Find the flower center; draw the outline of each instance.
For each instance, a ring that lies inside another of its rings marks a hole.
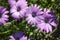
[[[23,38],[24,33],[20,31],[19,31],[15,33],[14,32],[13,37],[17,40],[19,40],[22,36]]]
[[[20,7],[17,7],[17,8],[18,13],[21,9]]]
[[[45,17],[45,21],[44,19],[45,23],[47,23],[49,22],[49,18],[47,17]]]
[[[0,19],[2,16],[4,11],[1,11],[5,8],[1,7],[3,8],[0,8]]]
[[[36,12],[32,12],[32,17],[36,17]]]
[[[0,11],[0,19],[2,17],[2,13]]]
[[[15,1],[17,2],[18,0]]]
[[[18,40],[19,40],[19,38],[15,39]]]

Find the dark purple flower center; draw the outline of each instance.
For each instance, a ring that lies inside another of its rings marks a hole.
[[[32,12],[32,17],[36,17],[36,12]]]
[[[21,9],[20,7],[17,7],[17,8],[18,13]]]
[[[44,19],[45,23],[48,23],[50,19],[47,17],[45,17],[45,21]]]
[[[2,10],[0,10],[0,17],[1,19],[3,12],[2,14]]]
[[[21,39],[19,38],[15,39],[17,40]]]
[[[23,38],[24,33],[20,31],[16,32],[14,35],[13,33],[13,37],[17,40],[19,40],[22,36]]]
[[[15,1],[17,2],[18,0]]]
[[[0,19],[2,17],[2,13],[0,11]]]

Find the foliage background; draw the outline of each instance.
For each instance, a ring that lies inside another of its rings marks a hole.
[[[8,14],[10,17],[8,22],[4,25],[0,26],[0,40],[9,40],[9,36],[13,33],[19,30],[23,31],[31,40],[60,40],[60,24],[59,26],[60,22],[60,0],[27,0],[29,5],[34,4],[36,4],[42,7],[43,8],[49,8],[56,14],[58,23],[58,27],[54,29],[52,33],[48,33],[48,34],[44,32],[39,32],[41,31],[37,30],[35,26],[33,25],[26,24],[26,23],[25,19],[21,19],[21,21],[19,21],[19,22],[13,19],[10,14]],[[7,1],[9,0],[0,0],[0,6],[5,6],[9,11],[10,8]]]

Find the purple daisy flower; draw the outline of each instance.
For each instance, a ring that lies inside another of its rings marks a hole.
[[[22,31],[19,31],[17,32],[12,35],[11,35],[9,40],[31,40],[27,38]]]
[[[10,16],[6,15],[10,12],[8,11],[7,11],[5,7],[1,6],[0,7],[0,25],[4,24],[4,22],[5,24],[7,20],[8,22],[8,17]]]
[[[24,2],[22,1],[26,2],[26,0],[8,0],[8,2],[10,6],[11,7],[17,4],[18,2],[19,1]]]
[[[45,7],[44,12],[41,16],[43,17],[42,22],[39,24],[37,24],[37,28],[41,30],[42,32],[43,30],[46,31],[48,34],[49,31],[52,32],[52,26],[53,26],[57,27],[57,23],[56,19],[57,19],[55,15],[56,14],[53,14],[49,9],[48,11]]]
[[[37,5],[31,5],[31,6],[29,6],[29,8],[27,9],[26,16],[27,18],[26,18],[26,21],[28,22],[28,24],[34,24],[34,25],[37,24],[40,20],[39,18],[41,18],[42,16],[40,16],[43,12],[42,12],[42,9],[40,8],[40,6],[37,6]],[[40,8],[40,9],[39,8]]]
[[[13,18],[18,19],[19,19],[25,16],[26,9],[28,8],[27,3],[28,2],[24,1],[21,0],[17,2],[16,5],[15,4],[12,8],[11,6],[10,13],[11,13]]]

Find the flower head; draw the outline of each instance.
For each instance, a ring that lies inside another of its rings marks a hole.
[[[49,9],[48,11],[45,7],[44,12],[41,16],[43,17],[42,22],[39,24],[37,24],[37,28],[41,30],[42,32],[43,30],[46,31],[48,34],[49,31],[52,32],[52,26],[53,26],[57,27],[57,23],[55,14],[53,14]]]
[[[0,7],[0,25],[4,24],[4,22],[5,24],[7,20],[8,22],[8,17],[10,16],[6,15],[10,12],[8,11],[7,11],[5,7],[1,6]]]
[[[31,40],[27,38],[22,31],[19,31],[17,32],[12,35],[11,35],[9,40]]]
[[[8,0],[8,2],[10,6],[11,7],[15,5],[20,1],[21,2],[26,2],[26,0]]]
[[[32,6],[29,6],[28,10],[27,8],[26,17],[27,17],[26,20],[28,23],[29,24],[37,24],[40,20],[41,17],[39,16],[43,13],[41,7],[39,10],[39,6],[35,5],[30,5]]]
[[[27,7],[27,3],[28,2],[24,1],[21,0],[17,2],[16,5],[12,6],[10,10],[10,14],[11,13],[13,18],[18,19],[19,19],[25,16],[25,13],[28,6]]]

